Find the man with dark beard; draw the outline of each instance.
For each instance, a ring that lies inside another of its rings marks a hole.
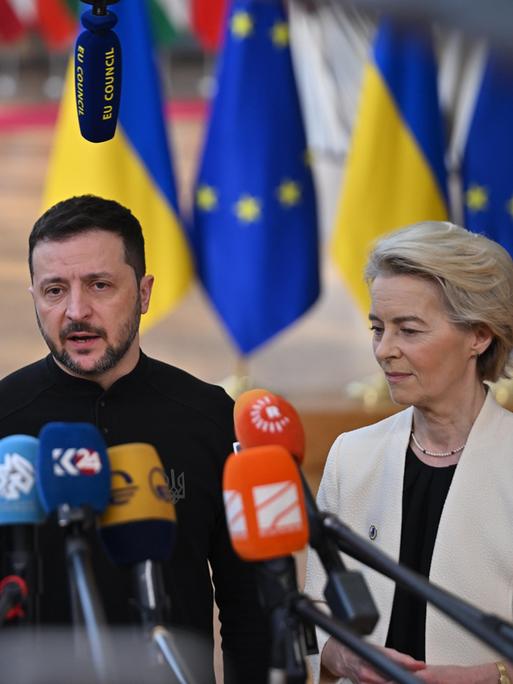
[[[213,590],[209,569],[210,562],[220,616],[226,682],[262,682],[266,680],[267,649],[267,625],[260,608],[252,567],[238,560],[231,548],[225,522],[221,483],[224,462],[233,447],[233,403],[221,388],[206,383],[177,368],[146,357],[139,348],[139,321],[149,308],[153,277],[145,272],[144,242],[140,224],[130,211],[115,202],[88,195],[65,200],[47,210],[35,224],[29,239],[29,263],[37,322],[51,353],[45,358],[6,377],[0,383],[0,437],[18,433],[37,436],[42,426],[51,421],[91,422],[99,428],[109,446],[147,441],[157,449],[170,482],[178,520],[178,536],[172,559],[164,568],[166,590],[171,602],[171,623],[204,636],[212,643]],[[62,536],[55,524],[48,522],[38,531],[43,573],[40,612],[42,623],[70,623],[70,613]],[[129,575],[109,562],[92,531],[94,570],[109,623],[134,622]],[[6,550],[0,535],[0,551]]]

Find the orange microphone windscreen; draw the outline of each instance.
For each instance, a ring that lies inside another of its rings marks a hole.
[[[265,445],[280,445],[289,451],[299,463],[303,462],[305,447],[305,435],[301,420],[296,410],[283,397],[261,389],[242,393],[235,403],[234,415],[235,431],[242,449]]]
[[[244,450],[230,455],[226,462],[223,477],[223,491],[227,521],[233,548],[242,559],[253,561],[259,561],[288,555],[302,549],[308,541],[309,531],[301,481],[296,464],[286,449],[280,446],[260,446]]]
[[[240,394],[237,398],[235,402],[234,409],[234,419],[236,423],[240,413],[244,410],[247,405],[252,403],[266,395],[271,394],[268,390],[261,388],[253,388],[255,389],[248,390]]]

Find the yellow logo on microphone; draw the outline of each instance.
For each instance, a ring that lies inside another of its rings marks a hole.
[[[108,454],[111,466],[112,478],[110,504],[100,518],[100,527],[149,519],[176,521],[176,515],[166,475],[162,467],[161,462],[156,450],[152,445],[144,443],[133,443],[109,448]]]

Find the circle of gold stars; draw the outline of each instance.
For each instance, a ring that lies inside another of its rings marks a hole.
[[[488,192],[486,187],[477,185],[470,185],[465,195],[466,206],[472,211],[482,211],[488,206]]]
[[[218,202],[218,198],[215,189],[210,186],[206,185],[202,185],[198,187],[196,194],[196,202],[198,207],[205,211],[211,211],[217,208]]]
[[[285,180],[278,186],[277,195],[278,193],[278,198],[281,204],[287,207],[291,207],[297,205],[301,196],[301,192],[299,184],[290,180]]]
[[[242,195],[235,205],[235,214],[240,221],[246,223],[252,223],[258,220],[261,215],[261,204],[258,199],[249,195]]]
[[[237,11],[232,16],[230,24],[232,34],[236,37],[242,39],[247,38],[253,31],[254,24],[253,19],[249,13],[244,11]]]
[[[274,24],[271,30],[271,39],[273,43],[276,47],[284,47],[288,46],[289,42],[289,28],[287,22],[280,21]]]

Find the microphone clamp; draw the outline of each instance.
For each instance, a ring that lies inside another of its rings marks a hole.
[[[110,31],[117,23],[118,19],[115,13],[108,11],[104,13],[95,13],[94,6],[93,9],[85,11],[81,17],[82,26],[93,33],[100,33]]]
[[[94,519],[94,514],[90,507],[86,506],[73,506],[73,507],[66,503],[59,505],[57,509],[57,522],[60,527],[66,528],[80,524],[85,528],[90,527]]]
[[[97,16],[105,15],[108,14],[107,6],[116,3],[120,0],[82,0],[85,2],[92,5],[92,13]]]

